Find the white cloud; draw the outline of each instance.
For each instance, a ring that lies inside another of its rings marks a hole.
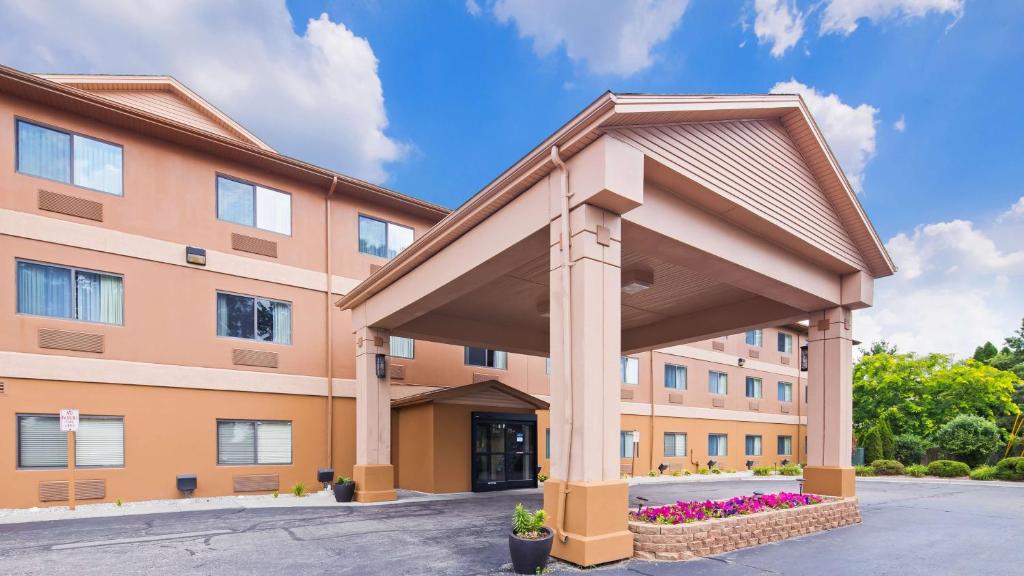
[[[824,95],[812,87],[807,86],[795,80],[775,84],[770,91],[774,93],[795,94],[801,95],[850,182],[852,187],[859,192],[862,188],[865,166],[875,153],[876,141],[875,118],[879,110],[867,104],[861,104],[855,107],[846,104],[835,94]]]
[[[954,16],[954,24],[962,16],[964,8],[964,0],[828,0],[821,20],[820,34],[839,33],[847,36],[857,29],[859,20],[867,19],[874,23],[887,19],[899,19],[906,20],[923,17],[932,12]]]
[[[899,119],[894,122],[893,127],[896,131],[900,132],[904,132],[906,128],[906,122],[905,118],[902,114]]]
[[[768,42],[772,44],[771,55],[779,59],[786,51],[796,45],[804,31],[804,20],[805,16],[797,7],[794,0],[755,0],[755,10],[756,14],[754,30],[759,42],[763,44]]]
[[[918,226],[909,234],[901,233],[889,240],[886,246],[900,270],[895,277],[876,282],[875,307],[857,314],[854,331],[856,338],[868,344],[874,340],[884,339],[896,344],[904,351],[953,353],[961,357],[970,356],[976,346],[990,340],[999,345],[1004,337],[1018,327],[1024,312],[1024,219],[999,219],[982,229],[970,221],[955,220]],[[1007,213],[1024,213],[1024,197]]]
[[[466,0],[465,5],[467,11],[470,15],[474,16],[478,16],[481,12],[481,7],[476,0]]]
[[[1018,201],[1011,206],[1011,208],[999,215],[997,219],[997,223],[1001,223],[1024,220],[1024,195]]]
[[[379,183],[387,178],[386,164],[401,158],[407,147],[386,134],[388,123],[375,55],[368,41],[326,15],[310,20],[304,35],[297,35],[284,0],[244,0],[167,2],[159,0],[86,0],[75,2],[48,3],[29,0],[0,0],[0,57],[7,64],[33,72],[58,72],[136,74],[168,74],[176,77],[281,152]]]
[[[680,21],[689,0],[566,0],[559,2],[544,0],[496,0],[492,11],[499,22],[515,24],[521,37],[532,37],[534,51],[540,56],[547,56],[562,45],[571,61],[584,63],[590,72],[597,74],[629,76],[652,65],[652,48],[667,39]]]

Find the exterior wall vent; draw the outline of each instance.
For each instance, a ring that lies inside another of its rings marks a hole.
[[[477,383],[489,381],[493,380],[500,381],[500,377],[498,375],[482,373],[477,373],[473,373],[473,378],[472,383]]]
[[[40,189],[38,195],[38,206],[39,210],[54,212],[76,217],[97,221],[103,221],[103,203]]]
[[[278,354],[274,352],[242,349],[233,349],[232,354],[233,364],[237,365],[258,367],[271,368],[278,368]]]
[[[676,404],[684,404],[684,397],[682,393],[670,392],[668,398],[669,403]]]
[[[788,356],[782,356],[780,359],[781,364],[785,365],[789,365],[790,363],[790,357]]]
[[[278,254],[278,246],[276,242],[236,233],[231,233],[232,248],[235,250],[277,258]]]
[[[69,497],[68,488],[69,485],[67,481],[43,481],[39,483],[39,500],[42,502],[52,502],[67,501]],[[104,499],[106,497],[105,480],[99,479],[94,480],[76,480],[75,485],[75,490],[76,500]]]
[[[630,389],[625,389],[625,388],[621,390],[621,394],[620,398],[624,400],[630,400],[634,398],[634,391]]]
[[[391,379],[401,380],[405,378],[405,366],[400,364],[390,364],[390,373]]]
[[[781,406],[781,412],[786,414],[790,413],[791,409],[791,405],[787,403],[783,403]]]
[[[750,349],[748,355],[749,357],[754,359],[758,359],[760,357],[760,353],[758,350]]]
[[[759,401],[755,400],[749,400],[748,402],[748,406],[749,410],[755,411],[759,411]]]
[[[238,475],[233,477],[233,488],[234,492],[251,492],[274,491],[279,489],[279,477],[276,473],[271,475]]]
[[[720,351],[724,351],[725,349],[725,344],[722,342],[714,341],[713,343],[712,341],[712,346],[713,350]]]
[[[38,346],[42,348],[95,353],[104,353],[104,336],[100,334],[42,328],[38,332]]]
[[[712,399],[712,406],[718,408],[723,408],[725,405],[725,398],[716,397]]]
[[[4,395],[6,390],[4,382],[0,381],[0,395]]]

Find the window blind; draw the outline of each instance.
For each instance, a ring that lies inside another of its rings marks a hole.
[[[410,359],[414,358],[414,339],[395,336],[391,336],[389,345],[390,355],[393,357],[406,358]]]
[[[257,464],[291,464],[292,453],[291,422],[257,422],[256,429]]]
[[[255,464],[256,448],[255,422],[218,421],[217,426],[218,454],[218,464]]]
[[[75,443],[76,453],[76,466],[87,467],[124,467],[124,423],[123,418],[116,417],[82,417],[80,421]]]
[[[18,466],[22,468],[37,468],[52,467],[63,468],[67,466],[67,434],[60,431],[59,420],[57,416],[32,416],[18,416]]]
[[[667,457],[682,457],[686,456],[686,433],[676,433],[666,432],[664,435],[664,455]]]
[[[664,384],[666,388],[682,390],[687,388],[687,372],[685,366],[666,364],[665,367],[665,382]]]

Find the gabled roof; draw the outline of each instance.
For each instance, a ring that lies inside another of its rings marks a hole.
[[[550,156],[551,146],[558,146],[562,159],[567,160],[603,135],[622,127],[758,119],[778,119],[786,129],[834,207],[837,215],[861,253],[869,274],[875,278],[893,275],[895,267],[800,95],[782,94],[731,95],[622,94],[606,92],[526,155],[336,303],[343,309],[355,307],[434,255],[550,173],[555,167]]]
[[[272,151],[271,147],[173,77],[149,75],[86,75],[64,74],[37,74],[41,78],[89,92],[104,98],[198,128],[226,136]]]
[[[475,396],[484,396],[488,393],[501,395],[535,409],[549,409],[549,404],[529,394],[495,380],[488,380],[481,382],[465,385],[439,389],[398,399],[392,400],[391,404],[392,408],[398,408],[434,402],[450,402]],[[485,400],[483,405],[487,405]]]

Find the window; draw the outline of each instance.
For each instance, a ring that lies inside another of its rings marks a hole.
[[[664,457],[685,457],[687,453],[686,442],[687,435],[684,433],[665,432],[664,437]]]
[[[122,163],[123,147],[77,134],[57,130],[18,120],[17,125],[17,171],[25,174],[71,184],[119,196],[123,195]]]
[[[727,456],[727,435],[723,434],[708,434],[708,452],[709,456]]]
[[[123,325],[123,280],[121,276],[72,268],[17,260],[17,313],[120,325]]]
[[[289,194],[223,176],[217,176],[217,213],[219,219],[286,235],[291,235],[291,198]]]
[[[292,464],[292,426],[290,421],[257,421],[217,420],[217,461],[218,465],[271,464]]]
[[[791,354],[793,344],[792,339],[792,335],[780,332],[778,335],[778,351],[787,354]]]
[[[67,468],[67,433],[60,431],[58,415],[17,415],[18,468]],[[124,422],[122,417],[82,416],[76,436],[75,451],[75,467],[124,467]]]
[[[777,455],[792,455],[792,437],[787,435],[788,436],[777,436]]]
[[[792,384],[787,382],[778,382],[778,400],[781,402],[792,402]]]
[[[635,385],[639,383],[639,359],[637,358],[624,356],[620,358],[620,364],[621,382],[624,384]]]
[[[391,336],[390,339],[389,346],[390,356],[394,357],[412,359],[414,358],[415,341],[414,339],[395,336]]]
[[[745,455],[750,456],[762,456],[762,437],[759,435],[747,435],[745,438]]]
[[[549,427],[545,431],[545,458],[550,460],[551,454],[551,432]]]
[[[217,335],[222,336],[270,342],[281,344],[292,344],[292,317],[291,304],[286,302],[222,292],[217,292]]]
[[[486,367],[500,369],[507,369],[507,352],[467,346],[465,349],[465,365]]]
[[[634,445],[636,442],[636,431],[620,431],[620,458],[632,458],[635,456]]]
[[[713,394],[727,394],[727,374],[723,372],[713,371],[709,371],[709,392]]]
[[[551,372],[551,359],[552,358],[549,357],[545,358],[545,374],[550,376]]]
[[[746,379],[746,398],[762,398],[762,379],[760,378],[748,376]]]
[[[389,259],[394,257],[410,245],[414,238],[414,233],[412,228],[360,215],[358,220],[359,250],[362,253]]]
[[[745,333],[745,341],[747,345],[759,347],[763,346],[763,332],[760,328],[756,330],[750,330]]]
[[[685,366],[670,364],[665,364],[664,371],[664,384],[666,388],[678,390],[685,390],[687,387],[687,370]]]

